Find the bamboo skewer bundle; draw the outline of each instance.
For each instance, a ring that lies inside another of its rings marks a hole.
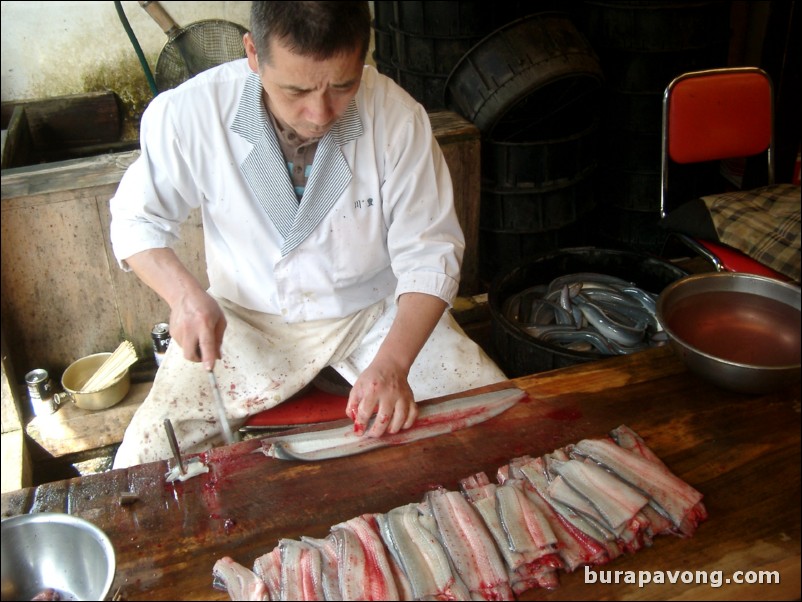
[[[83,386],[80,393],[89,393],[101,390],[109,386],[129,367],[138,360],[135,349],[133,345],[130,341],[123,341],[111,355],[98,369]]]

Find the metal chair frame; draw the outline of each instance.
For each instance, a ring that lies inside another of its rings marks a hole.
[[[667,85],[663,96],[660,215],[665,217],[670,163],[691,163],[753,156],[766,152],[769,186],[775,183],[774,165],[775,159],[773,86],[769,75],[761,69],[754,67],[732,67],[690,72],[678,76]],[[691,131],[680,119],[687,119],[695,129]],[[747,93],[734,94],[743,90]]]
[[[754,67],[732,67],[690,72],[679,75],[668,84],[663,95],[662,122],[660,218],[666,217],[667,209],[670,165],[696,163],[734,158],[748,158],[765,153],[767,164],[767,185],[775,184],[774,96],[771,78],[764,70]],[[671,233],[712,264],[717,271],[727,270],[727,263],[746,262],[751,266],[750,271],[776,277],[781,275],[736,250],[714,242],[698,240],[685,234]]]

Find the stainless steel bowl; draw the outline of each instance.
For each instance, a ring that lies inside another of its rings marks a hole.
[[[745,273],[718,272],[693,275],[683,278],[666,287],[658,298],[656,315],[667,333],[672,347],[690,370],[718,386],[743,393],[758,394],[779,389],[800,381],[800,288],[777,280]]]
[[[35,513],[16,516],[2,520],[2,600],[29,600],[45,590],[51,589],[58,593],[61,600],[103,600],[108,596],[115,575],[116,563],[114,548],[106,534],[96,526],[85,520],[68,514],[52,513]]]

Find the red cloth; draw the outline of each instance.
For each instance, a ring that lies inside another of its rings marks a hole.
[[[317,388],[312,388],[309,392],[297,398],[289,400],[269,409],[248,418],[243,427],[247,428],[270,427],[290,425],[298,425],[325,422],[346,418],[345,410],[348,398],[346,397],[325,392]]]

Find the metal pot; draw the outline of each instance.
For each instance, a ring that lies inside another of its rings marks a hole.
[[[106,533],[89,521],[69,514],[42,512],[20,515],[2,520],[2,600],[29,600],[51,588],[59,596],[45,599],[78,600],[105,600],[109,594],[116,573],[116,557],[114,547]]]
[[[663,290],[657,302],[657,316],[669,337],[673,349],[690,370],[717,386],[743,393],[754,394],[771,392],[800,381],[800,287],[748,273],[714,272],[689,276],[673,283]]]
[[[70,401],[80,408],[88,410],[102,410],[113,406],[122,400],[130,389],[130,374],[127,369],[107,387],[101,390],[87,393],[81,392],[81,388],[89,379],[112,354],[107,352],[86,356],[72,363],[62,375],[61,382],[64,392],[56,395],[56,402],[60,404]]]

